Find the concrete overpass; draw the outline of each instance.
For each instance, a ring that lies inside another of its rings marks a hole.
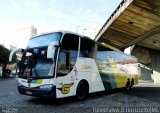
[[[147,67],[146,69],[142,69],[143,74],[145,79],[150,79],[152,74],[152,78],[154,79],[155,83],[160,83],[160,0],[123,0],[117,8],[103,26],[98,33],[95,38],[95,40],[112,45],[123,51],[126,48],[130,46],[135,45],[132,49],[132,50],[131,54],[137,57],[139,62],[143,64]],[[146,70],[148,68],[151,70]]]

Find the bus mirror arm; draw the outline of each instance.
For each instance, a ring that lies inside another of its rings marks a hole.
[[[9,60],[11,63],[14,53],[19,52],[24,52],[24,50],[25,49],[16,48],[12,49],[12,50],[9,56]]]
[[[54,45],[54,47],[61,47],[61,43],[56,44],[58,45]]]

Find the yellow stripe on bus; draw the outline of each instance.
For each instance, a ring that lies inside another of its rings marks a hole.
[[[41,84],[42,83],[42,79],[38,79],[37,81],[36,79],[36,84]]]

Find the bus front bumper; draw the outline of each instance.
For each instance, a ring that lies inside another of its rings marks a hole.
[[[51,87],[53,88],[45,89],[41,89],[36,87],[36,88],[27,87],[23,86],[18,86],[18,91],[20,94],[32,96],[39,97],[47,97],[56,98],[56,86]]]

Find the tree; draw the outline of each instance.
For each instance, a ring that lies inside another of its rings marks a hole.
[[[6,65],[9,61],[8,62],[9,58],[10,51],[2,45],[0,45],[0,63]],[[13,62],[16,62],[17,57],[16,56],[14,53],[13,58]]]

